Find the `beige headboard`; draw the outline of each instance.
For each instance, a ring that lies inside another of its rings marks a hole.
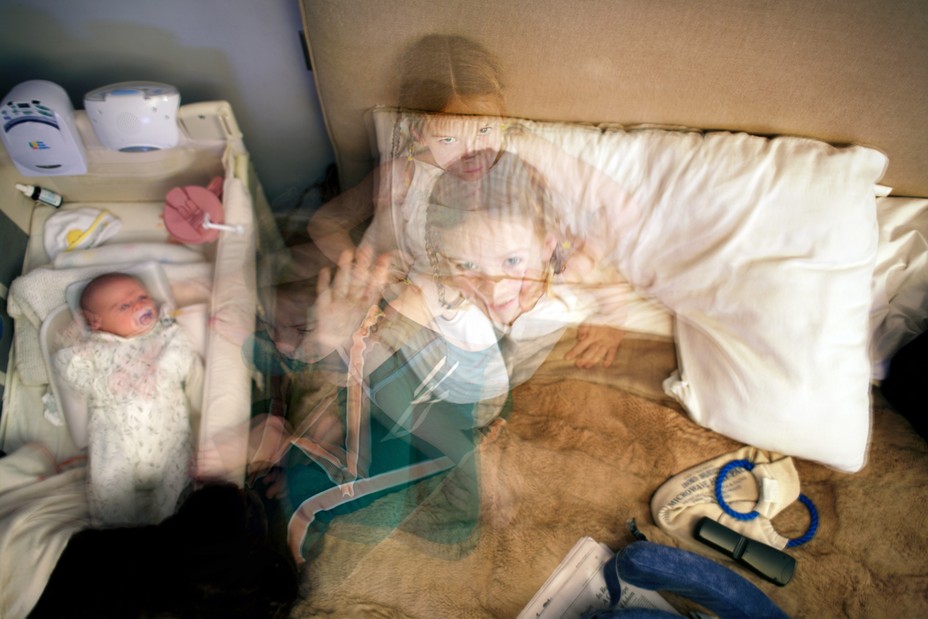
[[[707,129],[745,130],[752,133],[804,135],[836,143],[857,143],[883,150],[891,160],[883,183],[892,187],[894,195],[928,196],[928,2],[921,0],[665,0],[658,2],[633,0],[300,0],[315,78],[343,187],[355,184],[371,168],[371,155],[363,114],[374,105],[397,104],[396,63],[406,45],[427,33],[460,34],[482,43],[499,57],[503,66],[508,115],[531,119],[678,125]]]

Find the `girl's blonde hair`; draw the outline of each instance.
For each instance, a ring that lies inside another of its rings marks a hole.
[[[494,99],[499,115],[504,115],[505,109],[500,66],[495,56],[479,43],[460,35],[429,34],[415,41],[405,50],[399,66],[400,78],[398,105],[401,112],[394,124],[392,139],[392,158],[411,156],[415,148],[415,135],[423,133],[423,124],[428,115],[445,111],[454,103],[466,114],[469,101]],[[485,109],[473,109],[474,113],[486,113]]]
[[[399,101],[399,108],[428,112],[441,112],[454,102],[477,97],[496,97],[502,114],[503,108],[503,88],[500,66],[495,56],[477,42],[459,35],[430,34],[419,39],[407,48],[402,59]]]

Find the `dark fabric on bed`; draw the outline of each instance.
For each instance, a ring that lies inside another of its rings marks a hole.
[[[297,594],[296,570],[286,555],[270,546],[264,512],[256,497],[231,485],[216,485],[194,492],[176,514],[158,525],[139,527],[81,531],[72,537],[60,559],[42,596],[30,616],[34,619],[81,617],[124,619],[168,615],[179,617],[219,617],[244,619],[286,617]]]
[[[881,392],[894,408],[909,420],[915,430],[924,438],[928,439],[928,415],[926,415],[926,397],[922,389],[928,376],[928,331],[907,344],[896,353],[890,363],[888,375],[881,385]]]
[[[322,468],[296,447],[291,447],[285,457],[286,497],[281,503],[287,519],[307,500],[336,486]],[[371,420],[372,460],[368,476],[373,476],[390,471],[394,471],[429,458],[427,454],[414,446],[405,438],[391,437],[387,428],[375,418]],[[384,495],[405,488],[407,484],[399,484],[368,495],[353,497],[347,496],[336,508],[319,513],[311,527],[303,546],[304,555],[310,553],[313,546],[327,529],[328,524],[335,517],[356,511],[370,504]],[[401,509],[385,519],[380,515],[376,521],[370,523],[371,529],[389,531],[409,514],[407,510]]]

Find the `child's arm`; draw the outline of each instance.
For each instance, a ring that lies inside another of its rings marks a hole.
[[[204,365],[199,355],[194,353],[187,376],[184,381],[184,390],[191,412],[191,416],[198,417],[202,411],[204,378]]]
[[[582,368],[591,368],[601,364],[607,368],[612,364],[625,334],[624,326],[628,318],[628,300],[634,297],[633,289],[616,270],[600,267],[586,274],[585,282],[567,282],[577,286],[572,290],[589,304],[590,314],[578,328],[576,344],[564,355],[567,360],[575,360],[575,366]]]
[[[610,367],[615,358],[618,349],[625,334],[622,330],[611,326],[588,323],[583,323],[578,328],[576,344],[566,353],[565,358],[569,360],[575,359],[575,365],[580,368],[594,368],[601,362],[604,368]]]
[[[360,184],[340,194],[320,207],[309,220],[307,230],[310,237],[323,254],[331,260],[337,262],[342,252],[356,249],[350,234],[351,230],[362,224],[374,215],[373,196],[376,174],[372,171]]]
[[[370,220],[360,245],[369,245],[377,256],[397,249],[396,234],[393,209],[400,207],[405,199],[409,170],[405,162],[394,161],[386,165],[379,166],[369,173],[361,183],[326,203],[315,212],[308,223],[307,232],[315,244],[332,262],[337,263],[343,251],[354,251],[356,247],[350,232]]]
[[[55,365],[58,375],[62,379],[58,384],[59,393],[62,409],[61,413],[68,428],[69,433],[76,447],[82,450],[88,446],[89,398],[92,376],[97,372],[86,357],[78,354],[76,348],[66,348],[58,351],[55,356]],[[80,402],[76,405],[68,405],[68,402]]]

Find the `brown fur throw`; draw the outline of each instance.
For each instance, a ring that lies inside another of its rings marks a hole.
[[[719,561],[754,582],[789,615],[800,617],[928,617],[928,514],[922,502],[928,488],[928,449],[924,440],[875,393],[871,446],[867,466],[858,474],[840,473],[806,461],[796,461],[802,492],[816,503],[821,518],[818,533],[808,544],[787,551],[798,561],[795,576],[785,588],[769,584],[704,546],[668,535],[655,525],[648,506],[653,492],[670,477],[687,468],[739,448],[740,444],[696,425],[662,395],[659,383],[674,363],[671,343],[628,337],[612,370],[580,371],[561,361],[562,346],[532,380],[513,391],[513,411],[501,433],[481,443],[476,456],[480,482],[480,521],[454,542],[438,543],[432,533],[457,527],[441,486],[454,478],[436,478],[387,496],[357,512],[336,518],[305,567],[305,597],[295,610],[294,617],[463,618],[515,618],[580,536],[590,536],[617,550],[633,540],[625,525],[632,517],[651,541],[685,548]],[[787,538],[802,535],[808,524],[807,511],[797,501],[772,521]],[[395,509],[398,502],[416,505],[398,528],[376,531],[377,514]]]

